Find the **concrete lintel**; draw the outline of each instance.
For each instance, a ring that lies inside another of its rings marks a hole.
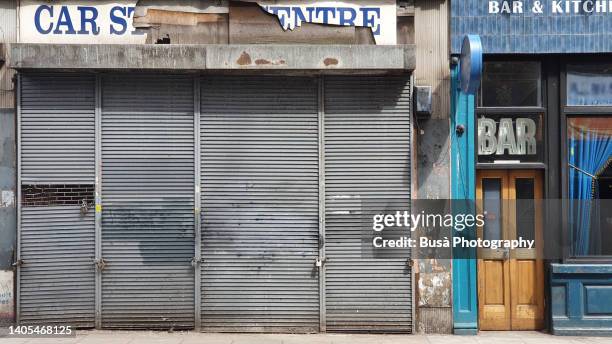
[[[17,69],[54,69],[77,70],[87,69],[114,70],[202,70],[365,70],[413,70],[416,66],[414,45],[383,46],[363,45],[111,45],[14,43],[10,45],[10,67]]]
[[[185,45],[143,45],[71,44],[45,44],[13,43],[10,47],[10,58],[9,67],[17,69],[70,69],[74,70],[91,69],[111,69],[115,70],[128,69],[144,69],[148,70],[165,69],[184,70],[205,68],[206,52],[204,47]]]
[[[276,69],[291,70],[413,70],[416,64],[414,46],[384,46],[362,45],[218,45],[209,47],[207,54],[207,69],[232,69],[259,69],[272,70]]]

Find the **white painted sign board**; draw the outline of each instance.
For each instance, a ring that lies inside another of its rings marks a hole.
[[[135,31],[133,24],[133,19],[136,0],[95,1],[44,1],[22,0],[19,14],[20,20],[20,42],[29,43],[63,43],[86,44],[142,44],[146,42],[146,35]]]

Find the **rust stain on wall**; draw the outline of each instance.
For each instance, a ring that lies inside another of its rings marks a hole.
[[[339,61],[335,58],[326,58],[324,61],[325,67],[332,66],[338,65]]]
[[[238,59],[237,62],[238,65],[242,65],[243,66],[252,64],[252,60],[249,54],[245,51],[243,51],[243,52]]]
[[[281,59],[281,60],[276,61],[272,61],[265,59],[256,59],[255,62],[256,65],[285,65],[286,63],[286,61]]]

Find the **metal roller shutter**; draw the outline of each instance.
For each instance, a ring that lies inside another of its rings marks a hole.
[[[409,251],[403,258],[387,259],[376,259],[362,256],[360,230],[362,223],[359,215],[367,202],[410,200],[410,86],[408,77],[382,77],[330,77],[325,79],[325,146],[326,212],[326,322],[328,331],[357,331],[410,332],[412,324],[411,272],[408,265]]]
[[[253,77],[218,77],[202,79],[201,90],[202,214],[202,323],[203,331],[316,332],[319,327],[319,296],[318,273],[315,263],[318,256],[318,110],[316,80],[310,78],[257,76]]]
[[[18,319],[21,324],[71,324],[78,327],[93,327],[95,310],[94,294],[94,220],[93,211],[82,212],[80,204],[84,199],[88,206],[93,198],[94,170],[94,119],[95,113],[94,78],[90,76],[23,74],[20,78],[20,102],[19,106],[20,136],[19,148],[20,152],[21,210],[20,214],[19,257],[24,263],[18,270]]]
[[[194,254],[194,136],[193,79],[179,76],[161,76],[118,75],[104,77],[102,83],[102,204],[102,253],[107,265],[102,276],[102,327],[109,328],[181,329],[194,327],[194,270],[191,262]]]

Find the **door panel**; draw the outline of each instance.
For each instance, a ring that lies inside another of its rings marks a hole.
[[[202,330],[208,332],[265,332],[306,333],[319,331],[319,277],[316,265],[319,241],[318,116],[317,85],[315,79],[290,77],[207,77],[201,80],[201,105],[202,241]]]
[[[20,171],[21,205],[19,239],[19,258],[24,264],[18,268],[18,297],[17,320],[21,325],[70,325],[80,328],[90,328],[94,326],[95,304],[95,274],[93,262],[95,255],[95,228],[92,207],[95,175],[94,148],[95,79],[90,76],[26,73],[21,76],[20,127],[21,166]],[[88,206],[82,209],[82,201]]]
[[[479,317],[481,330],[535,330],[543,327],[544,304],[544,292],[543,261],[537,258],[542,245],[542,207],[540,202],[542,195],[542,185],[541,174],[537,171],[480,171],[477,186],[477,199],[482,210],[486,212],[486,223],[484,228],[479,228],[479,236],[488,239],[517,239],[521,237],[527,240],[536,240],[535,249],[518,249],[511,252],[504,250],[479,249]]]
[[[510,274],[512,330],[530,330],[543,328],[544,318],[544,287],[543,262],[537,252],[542,246],[542,236],[543,216],[541,207],[542,191],[541,174],[537,171],[514,171],[509,173],[510,189],[510,198],[514,200],[511,210],[514,221],[510,221],[511,238],[523,237],[529,240],[536,239],[536,247],[532,249],[517,249],[510,258]]]
[[[401,256],[385,259],[379,259],[362,253],[363,237],[361,218],[362,210],[375,204],[410,203],[410,103],[410,79],[404,76],[394,77],[325,77],[325,119],[325,244],[325,277],[326,331],[331,332],[410,332],[412,328],[412,304],[411,283],[410,250],[406,250]]]
[[[510,329],[509,289],[508,270],[509,264],[503,260],[482,260],[481,266],[481,285],[479,296],[483,302],[481,308],[481,329],[486,330],[503,330]]]
[[[479,257],[483,258],[478,260],[479,286],[478,290],[479,300],[480,330],[510,330],[510,298],[509,275],[509,265],[503,249],[479,249]],[[487,214],[486,226],[479,229],[479,236],[491,240],[503,239],[506,235],[504,223],[507,216],[503,200],[508,198],[507,174],[491,171],[480,173],[477,188],[477,197],[479,204]]]
[[[103,196],[102,231],[102,254],[107,264],[102,276],[102,327],[112,329],[189,329],[194,327],[194,270],[191,262],[194,255],[194,182],[193,81],[184,76],[131,75],[109,75],[102,78],[102,192]]]

